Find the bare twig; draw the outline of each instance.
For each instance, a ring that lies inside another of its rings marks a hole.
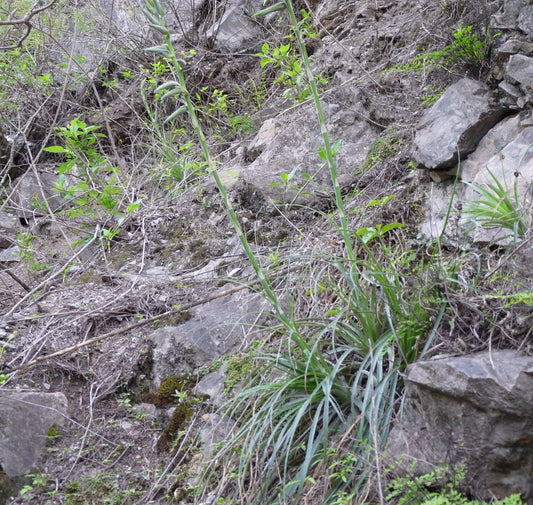
[[[5,51],[15,49],[21,47],[23,42],[29,35],[33,27],[31,20],[36,15],[50,8],[55,4],[57,0],[52,0],[44,6],[42,0],[37,0],[30,11],[23,17],[19,18],[13,18],[15,11],[12,11],[6,20],[0,20],[0,26],[8,26],[12,27],[19,26],[25,26],[26,31],[14,44],[7,46],[0,46],[0,51]]]

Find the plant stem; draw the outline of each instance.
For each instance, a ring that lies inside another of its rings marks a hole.
[[[313,353],[309,345],[300,333],[296,322],[285,313],[278,298],[265,275],[248,241],[229,198],[227,191],[217,171],[216,163],[211,154],[204,134],[197,116],[195,106],[188,91],[180,60],[177,57],[170,38],[170,34],[165,27],[161,8],[157,0],[147,2],[147,8],[152,15],[157,18],[160,33],[163,35],[168,52],[167,56],[170,60],[178,78],[179,83],[182,90],[181,97],[184,101],[188,111],[193,128],[201,146],[207,165],[208,172],[213,178],[220,192],[227,213],[231,220],[246,254],[254,270],[263,289],[265,296],[272,305],[280,321],[287,330],[290,340],[302,350],[313,361],[323,362],[323,358],[318,353]]]
[[[345,244],[349,260],[355,259],[351,234],[349,229],[348,222],[344,207],[340,186],[338,179],[336,159],[332,148],[329,134],[320,100],[316,79],[311,66],[298,21],[297,21],[291,0],[284,0],[302,56],[309,84],[311,89],[323,139],[325,153],[330,172],[333,187],[335,196],[335,202],[340,221],[340,231]]]

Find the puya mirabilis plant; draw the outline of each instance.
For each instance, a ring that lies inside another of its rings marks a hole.
[[[349,447],[357,456],[351,479],[347,483],[340,477],[327,501],[333,504],[340,494],[364,488],[372,461],[364,468],[363,463],[374,446],[380,445],[387,429],[398,378],[394,351],[399,332],[393,326],[407,317],[401,306],[397,311],[393,292],[384,302],[380,294],[399,289],[390,284],[389,274],[376,264],[372,269],[374,279],[370,283],[359,270],[369,268],[357,259],[339,185],[335,155],[336,147],[331,142],[320,101],[317,87],[292,3],[288,0],[255,14],[260,15],[280,9],[286,9],[303,59],[324,143],[323,156],[329,168],[340,225],[336,225],[345,244],[345,258],[331,258],[332,263],[347,266],[340,271],[342,285],[346,287],[346,293],[337,292],[339,303],[360,311],[355,328],[341,321],[347,311],[339,309],[337,317],[324,314],[319,323],[297,320],[293,314],[284,310],[245,236],[217,171],[184,79],[185,64],[175,54],[158,0],[147,0],[145,12],[149,25],[163,35],[164,43],[149,49],[170,61],[178,79],[160,86],[156,91],[163,93],[162,99],[176,97],[180,104],[166,120],[171,121],[180,114],[187,113],[201,145],[208,170],[218,187],[227,212],[261,284],[265,298],[272,304],[287,342],[288,350],[261,356],[271,379],[244,389],[229,405],[229,415],[236,418],[240,413],[254,411],[252,418],[245,416],[228,441],[223,444],[214,461],[212,476],[216,473],[217,462],[223,461],[226,469],[235,463],[237,476],[236,493],[248,503],[261,503],[276,495],[284,502],[296,503],[310,481],[312,472],[322,460],[332,439],[344,431],[354,443]],[[379,319],[372,314],[378,311],[384,316]],[[369,342],[368,335],[373,332],[374,336]]]

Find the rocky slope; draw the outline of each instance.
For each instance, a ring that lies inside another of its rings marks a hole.
[[[114,167],[123,219],[105,212],[96,190],[97,209],[93,214],[75,213],[51,188],[57,180],[58,156],[38,149],[62,142],[49,127],[55,108],[45,107],[33,126],[29,155],[10,156],[3,142],[0,159],[13,181],[6,189],[0,225],[3,229],[0,355],[0,422],[0,498],[15,503],[213,503],[215,495],[196,495],[198,477],[215,444],[229,436],[230,423],[218,409],[251,368],[250,349],[277,342],[271,306],[259,293],[256,279],[212,180],[204,175],[203,161],[185,118],[168,137],[159,126],[170,111],[157,101],[148,80],[160,82],[172,76],[167,69],[158,74],[156,62],[129,49],[126,57],[101,51],[85,53],[91,45],[83,42],[85,64],[96,76],[70,88],[71,100],[57,103],[59,127],[80,116],[85,125],[103,125],[97,146]],[[424,263],[454,264],[448,279],[437,268],[422,280],[439,286],[439,298],[431,308],[432,339],[426,356],[471,354],[489,349],[513,349],[528,357],[533,354],[530,316],[533,249],[530,244],[532,160],[530,156],[533,11],[527,0],[442,1],[406,0],[396,2],[336,0],[297,5],[313,9],[306,28],[314,71],[324,79],[320,95],[332,139],[341,141],[337,154],[339,178],[351,229],[363,237],[375,237],[388,223],[402,224],[380,238],[379,246],[403,250],[392,269],[413,268],[409,282],[418,287]],[[262,2],[206,2],[194,9],[186,2],[176,2],[166,15],[177,47],[187,62],[187,80],[203,111],[202,122],[239,219],[254,250],[286,305],[292,303],[297,317],[315,316],[313,300],[320,297],[321,260],[345,255],[337,229],[331,182],[320,151],[323,141],[313,102],[299,95],[303,87],[287,62],[261,67],[257,52],[282,45],[289,32],[286,19],[273,13],[259,23],[249,16]],[[513,193],[514,181],[518,181],[515,203],[521,213],[509,227],[484,227],[464,209],[479,196],[475,186],[494,182],[486,168]],[[492,481],[469,491],[483,499],[520,492],[531,504],[533,489],[518,473],[531,471],[527,449],[523,460],[508,465],[515,477],[512,489]],[[127,10],[115,14],[116,29],[139,47],[152,46],[144,18]],[[523,437],[502,444],[504,453],[531,439],[531,408],[522,408]],[[381,500],[374,479],[366,494],[352,498],[354,503]],[[327,503],[318,486],[306,492],[302,503]],[[171,170],[192,171],[190,180]],[[529,360],[519,372],[531,375]],[[499,407],[488,402],[489,418]],[[462,398],[471,393],[447,391]]]

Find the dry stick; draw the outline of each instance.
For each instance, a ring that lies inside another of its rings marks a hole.
[[[31,20],[35,15],[53,6],[57,0],[51,0],[48,4],[42,5],[41,1],[37,0],[30,11],[22,18],[17,18],[13,19],[12,17],[16,11],[11,12],[6,20],[0,20],[0,26],[20,26],[24,25],[26,32],[21,36],[19,38],[16,43],[8,46],[1,46],[0,51],[5,51],[15,49],[21,47],[23,42],[29,35],[33,27]]]
[[[240,285],[209,297],[178,307],[172,309],[156,316],[140,321],[124,328],[120,328],[77,344],[67,348],[62,349],[53,353],[39,357],[21,366],[6,370],[7,373],[12,374],[18,371],[25,370],[37,364],[52,358],[58,357],[78,350],[82,348],[103,340],[126,332],[135,329],[139,328],[170,315],[188,310],[194,307],[210,302],[214,300],[234,293],[249,287],[249,285]]]

